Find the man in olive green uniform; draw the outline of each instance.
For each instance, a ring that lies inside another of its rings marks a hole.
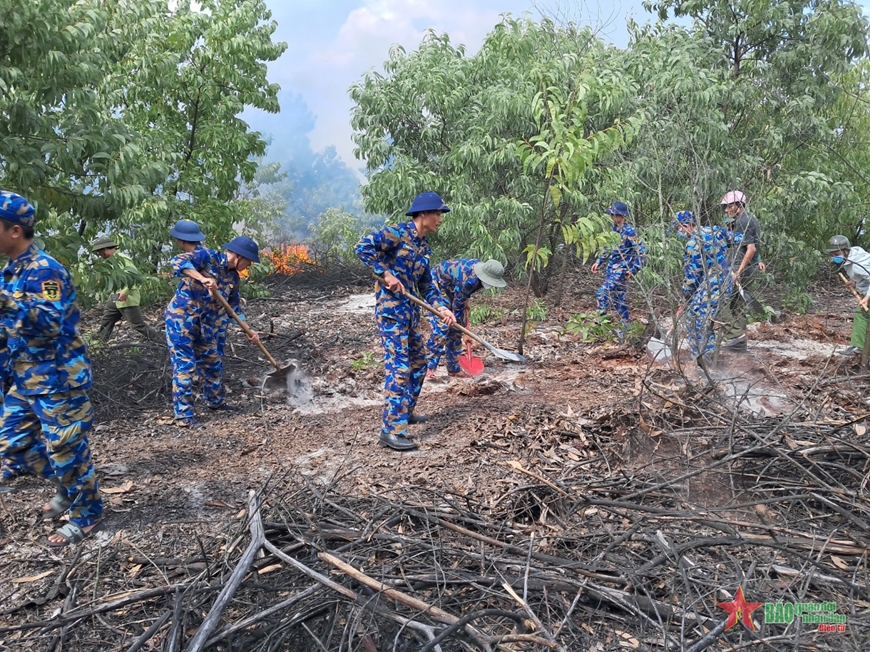
[[[100,328],[97,336],[101,341],[106,341],[110,338],[114,328],[118,321],[125,319],[148,341],[161,343],[165,340],[164,336],[145,323],[140,308],[140,290],[135,287],[125,287],[111,297],[104,305]],[[117,253],[117,244],[112,237],[105,236],[97,239],[92,243],[92,252],[106,259],[117,254],[122,260],[124,267],[135,274],[139,274],[131,259],[123,254]]]

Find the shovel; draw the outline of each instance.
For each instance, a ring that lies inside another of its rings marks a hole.
[[[521,363],[526,362],[526,358],[520,354],[498,348],[487,342],[479,336],[457,323],[452,326],[482,345],[492,354],[501,359],[508,361]],[[440,317],[440,313],[432,306],[424,301],[410,294],[406,291],[403,291],[403,296],[422,308],[435,315]],[[378,280],[381,280],[378,276]]]
[[[762,314],[765,312],[764,307],[757,299],[743,288],[738,279],[735,284],[742,299],[748,308],[753,312]]]
[[[256,344],[274,368],[274,370],[267,373],[263,380],[263,385],[287,387],[288,381],[288,375],[292,375],[298,369],[296,361],[292,361],[284,365],[280,365],[264,346],[262,342],[258,340]],[[223,308],[239,325],[249,338],[253,337],[254,333],[248,324],[239,317],[219,291],[216,291],[214,296]]]
[[[860,303],[863,299],[855,289],[852,285],[849,284],[849,279],[841,272],[839,272],[839,276],[843,281],[850,289],[852,293],[858,301],[860,305]],[[870,309],[862,306],[863,310],[866,312],[870,312]]]
[[[862,351],[861,360],[861,366],[866,368],[870,357],[870,321],[868,321],[867,330],[865,337],[865,344]],[[839,272],[839,276],[850,289],[860,306],[863,299],[854,286],[850,284],[849,279],[841,272]],[[865,312],[870,312],[870,311],[867,307],[861,306]]]
[[[471,376],[477,376],[483,373],[484,369],[484,364],[482,359],[473,355],[471,349],[471,343],[467,341],[465,353],[459,356],[458,361],[461,369]]]

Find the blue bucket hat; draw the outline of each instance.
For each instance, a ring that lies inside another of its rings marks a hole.
[[[624,202],[616,201],[611,206],[606,209],[605,213],[609,215],[618,215],[626,217],[630,217],[630,211],[628,207]]]
[[[243,236],[238,236],[228,243],[224,244],[223,248],[256,263],[260,262],[257,243],[251,238]]]
[[[179,240],[187,242],[201,242],[205,240],[205,237],[196,223],[190,220],[182,219],[177,222],[169,232],[170,236]]]
[[[29,201],[24,197],[13,192],[0,190],[0,218],[19,225],[33,227],[35,223],[35,212],[33,207]]]
[[[435,192],[425,192],[416,196],[413,201],[411,206],[406,213],[407,216],[412,216],[417,213],[431,211],[440,211],[443,213],[449,212],[450,210],[443,201],[439,194]]]
[[[682,211],[676,213],[672,225],[672,229],[675,230],[682,225],[694,225],[696,222],[695,217],[691,211]]]

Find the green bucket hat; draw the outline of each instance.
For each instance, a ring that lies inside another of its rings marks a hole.
[[[507,284],[503,277],[504,273],[504,269],[501,263],[493,258],[484,262],[478,262],[472,267],[479,280],[487,286],[499,287],[500,288],[506,287]]]
[[[114,239],[108,236],[103,236],[94,240],[91,244],[91,251],[95,253],[103,249],[110,248],[117,248],[118,246]]]

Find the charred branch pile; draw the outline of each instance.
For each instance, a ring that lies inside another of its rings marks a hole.
[[[704,423],[668,431],[630,432],[627,425],[640,416],[606,411],[582,416],[538,407],[499,417],[480,442],[480,451],[502,468],[501,481],[449,491],[410,486],[349,491],[345,476],[324,487],[296,474],[278,478],[255,494],[227,537],[189,542],[185,555],[172,559],[128,551],[119,541],[57,564],[44,560],[50,579],[42,596],[6,608],[0,638],[17,650],[69,649],[74,650],[552,650],[870,650],[867,558],[870,524],[866,487],[870,467],[870,439],[849,423],[791,421],[721,422],[709,407]],[[786,622],[787,605],[816,604],[845,619],[843,631],[828,633],[796,616]],[[716,603],[732,603],[740,586],[748,603],[769,603],[751,613],[755,632],[740,623],[726,630],[728,612]],[[666,424],[667,411],[640,422]],[[766,622],[767,608],[784,622]]]

